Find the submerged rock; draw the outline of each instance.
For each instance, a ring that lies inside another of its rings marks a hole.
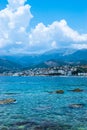
[[[53,125],[54,124],[48,125],[50,124],[46,125],[48,124],[44,125],[42,124],[41,126],[37,126],[33,129],[36,130],[70,130],[72,126],[70,125],[66,125],[62,124],[61,126],[61,124],[57,124]]]
[[[3,93],[6,95],[16,95],[20,93],[7,92],[8,93]]]
[[[17,122],[9,125],[13,126],[17,126],[19,127],[30,126],[28,127],[35,125],[37,125],[37,123],[32,121],[21,121]]]
[[[18,122],[13,125],[20,126],[26,125],[30,123],[29,121],[21,121],[23,122]]]
[[[0,105],[6,104],[10,104],[16,102],[16,100],[11,98],[10,99],[6,99],[0,100]]]
[[[76,92],[83,92],[83,89],[77,88],[69,91]]]
[[[54,94],[63,94],[64,92],[64,90],[55,90],[57,91],[49,92],[47,93]]]
[[[8,130],[8,128],[6,127],[2,127],[1,130]]]
[[[64,92],[64,90],[56,90],[55,93],[58,94],[63,94]]]
[[[42,130],[47,129],[41,126],[37,126],[33,129],[36,130]]]
[[[84,104],[72,104],[68,106],[70,107],[68,108],[83,108],[84,106]]]

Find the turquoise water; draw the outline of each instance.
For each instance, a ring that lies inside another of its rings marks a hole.
[[[87,130],[87,78],[85,77],[0,77],[0,100],[10,98],[16,99],[16,103],[10,104],[0,105],[0,130]],[[58,90],[60,89],[64,90],[64,94],[52,94],[48,92],[53,91],[54,91]],[[79,108],[72,108],[68,107],[72,104],[84,104],[83,107]],[[84,89],[84,91],[82,92],[76,93],[71,91],[67,91],[70,90],[74,89],[77,88]]]

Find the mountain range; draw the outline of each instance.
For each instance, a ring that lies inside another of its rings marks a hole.
[[[60,49],[59,51],[59,49],[51,50],[42,54],[29,54],[25,55],[27,54],[13,55],[6,55],[0,56],[0,72],[9,71],[18,71],[26,69],[35,68],[41,68],[45,67],[45,68],[57,66],[64,65],[83,65],[87,64],[87,49],[77,50],[73,49],[69,49],[65,48],[64,49]]]

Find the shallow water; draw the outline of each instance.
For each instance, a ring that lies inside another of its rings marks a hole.
[[[4,130],[2,129],[9,130],[87,130],[87,78],[85,77],[0,77],[0,100],[10,98],[16,99],[16,103],[10,104],[0,105],[0,130]],[[64,90],[64,94],[51,94],[48,92],[58,90],[60,89]],[[72,104],[84,104],[83,107],[79,108],[72,108],[68,107]],[[72,90],[76,88],[79,88],[85,90],[82,92],[77,93],[67,90]]]

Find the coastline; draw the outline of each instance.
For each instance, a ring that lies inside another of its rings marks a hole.
[[[73,75],[67,76],[69,75],[59,75],[61,76],[55,75],[56,76],[52,75],[27,75],[29,76],[25,75],[19,76],[18,74],[17,76],[11,75],[0,75],[0,77],[67,77],[65,78],[70,77],[78,77],[82,78],[80,77],[84,78],[82,77],[87,78],[87,76],[83,76]]]

